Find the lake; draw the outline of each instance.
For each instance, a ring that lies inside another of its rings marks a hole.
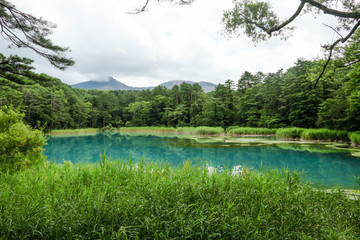
[[[220,170],[225,168],[230,169],[239,169],[246,167],[257,170],[261,168],[282,169],[295,170],[304,172],[306,176],[315,186],[321,186],[329,188],[360,189],[360,185],[353,180],[360,175],[360,158],[353,157],[348,150],[336,150],[328,148],[323,145],[311,145],[303,146],[299,144],[269,144],[265,145],[253,144],[243,144],[227,142],[221,140],[215,141],[203,141],[182,137],[150,136],[146,135],[96,134],[95,135],[83,136],[49,137],[44,153],[50,162],[62,163],[64,161],[70,161],[74,163],[96,163],[100,161],[100,155],[104,154],[114,160],[118,159],[129,160],[136,162],[140,161],[161,162],[168,163],[174,167],[181,166],[184,161],[190,161],[194,164],[209,165]]]

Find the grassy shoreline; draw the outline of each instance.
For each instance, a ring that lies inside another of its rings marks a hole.
[[[129,133],[169,134],[169,135],[173,134],[209,136],[231,136],[235,137],[240,136],[276,136],[279,140],[302,141],[311,141],[327,143],[327,142],[344,143],[350,143],[354,146],[360,146],[360,132],[349,132],[337,130],[321,129],[286,128],[273,129],[261,128],[254,128],[233,126],[226,129],[226,131],[220,127],[181,127],[177,128],[169,127],[124,127],[117,129],[113,128],[112,132]],[[48,134],[52,136],[89,135],[101,132],[101,129],[89,128],[85,129],[75,129],[53,130]]]
[[[237,239],[241,238],[254,239],[339,239],[360,239],[360,209],[359,198],[351,199],[341,191],[328,192],[324,189],[313,189],[311,185],[300,181],[300,175],[296,172],[264,170],[260,173],[244,169],[236,174],[230,171],[215,172],[211,167],[194,166],[186,161],[181,168],[172,168],[167,165],[147,164],[142,163],[134,164],[121,161],[113,162],[103,158],[101,163],[92,165],[48,164],[12,175],[4,174],[0,175],[0,235],[5,239],[168,239]]]

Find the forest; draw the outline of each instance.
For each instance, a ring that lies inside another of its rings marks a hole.
[[[19,109],[25,116],[24,120],[33,127],[41,127],[48,131],[56,129],[116,127],[161,126],[181,127],[188,126],[220,126],[224,128],[236,126],[276,128],[284,127],[323,128],[352,131],[358,131],[360,127],[360,63],[354,60],[359,59],[360,43],[359,45],[360,31],[359,30],[345,47],[337,49],[338,55],[331,63],[318,83],[315,80],[325,63],[324,59],[309,60],[299,59],[293,66],[286,70],[281,69],[276,72],[270,73],[257,72],[253,73],[246,71],[236,80],[229,79],[218,85],[214,91],[209,93],[204,93],[198,84],[191,85],[186,83],[168,89],[159,86],[152,90],[133,91],[101,90],[87,90],[72,88],[59,80],[48,75],[35,73],[31,65],[32,60],[15,56],[6,57],[0,54],[0,61],[7,64],[0,64],[0,106],[11,105]]]

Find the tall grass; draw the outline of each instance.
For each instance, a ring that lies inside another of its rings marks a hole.
[[[221,127],[210,127],[203,126],[199,127],[196,127],[195,132],[196,134],[203,135],[219,135],[224,134],[225,130]]]
[[[152,126],[150,127],[124,127],[120,128],[120,132],[149,132],[166,133],[172,133],[176,132],[176,129],[172,127],[166,127]]]
[[[177,128],[169,127],[124,127],[120,129],[121,134],[122,133],[129,132],[142,132],[147,133],[151,132],[158,133],[165,133],[184,134],[207,135],[220,135],[224,133],[224,129],[220,127],[181,127]]]
[[[232,135],[273,135],[276,133],[276,129],[262,128],[243,127],[229,127],[227,130],[227,134]]]
[[[214,172],[208,167],[192,166],[188,161],[181,167],[175,169],[166,165],[146,164],[142,163],[110,162],[103,157],[101,163],[96,165],[73,165],[69,163],[62,165],[50,164],[12,175],[4,174],[0,175],[0,239],[360,239],[360,207],[359,200],[350,200],[341,192],[330,193],[320,190],[315,190],[308,183],[301,183],[299,174],[286,171],[273,171],[267,170],[260,173],[243,169],[241,173],[235,175],[230,171]]]
[[[278,138],[285,139],[300,139],[302,132],[306,129],[300,128],[292,127],[294,128],[281,128],[276,130],[276,135]]]
[[[306,129],[301,133],[301,138],[305,140],[313,140],[330,141],[334,142],[335,141],[349,142],[348,132],[346,131],[337,130],[323,129]]]
[[[353,133],[349,133],[349,138],[353,144],[354,143],[356,145],[360,145],[360,133],[358,132],[351,132]]]
[[[61,135],[78,134],[84,134],[95,133],[100,132],[100,129],[94,128],[85,128],[81,129],[61,129],[53,130],[48,134],[53,135]]]

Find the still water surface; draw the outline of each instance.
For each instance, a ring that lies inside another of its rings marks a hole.
[[[329,152],[322,146],[314,146],[305,148],[288,144],[276,146],[244,146],[239,144],[219,142],[215,143],[200,143],[192,139],[172,137],[144,136],[121,135],[117,134],[113,135],[97,134],[92,136],[50,137],[45,148],[45,153],[49,161],[55,161],[58,163],[65,161],[70,161],[74,163],[96,163],[100,161],[100,155],[106,153],[106,155],[112,159],[118,159],[131,160],[135,162],[144,159],[147,161],[168,163],[173,166],[179,166],[185,161],[190,161],[194,164],[204,165],[206,163],[216,168],[221,169],[225,167],[229,169],[237,169],[243,167],[249,167],[253,169],[259,169],[261,165],[273,169],[285,169],[303,171],[306,175],[306,179],[310,179],[316,186],[322,186],[330,188],[335,188],[360,189],[360,185],[353,180],[360,175],[360,158],[352,157],[348,151],[335,151]]]

